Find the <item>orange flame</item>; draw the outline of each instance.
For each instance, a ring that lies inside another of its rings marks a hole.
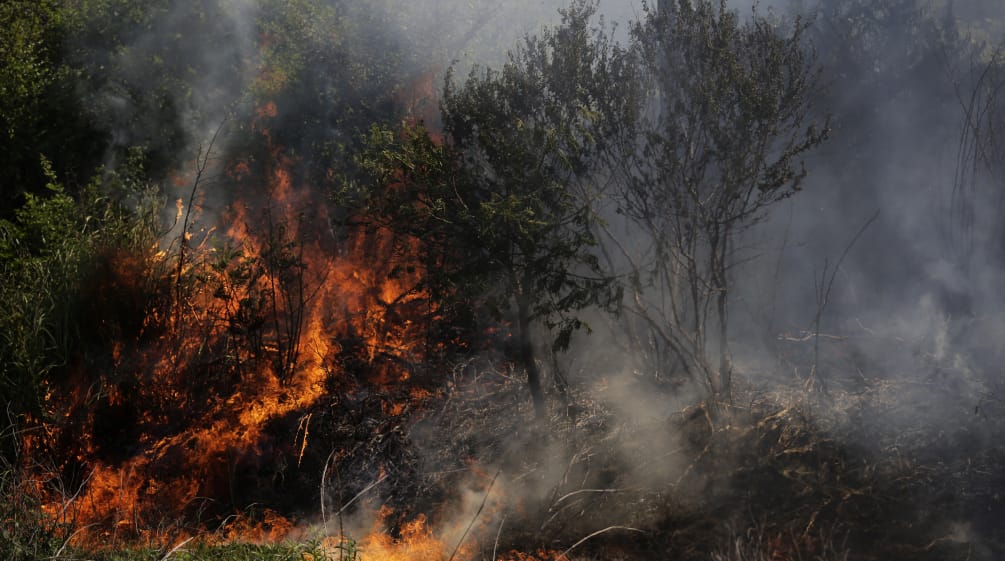
[[[445,561],[450,553],[450,546],[434,536],[429,527],[425,516],[421,514],[411,521],[402,526],[399,538],[392,538],[386,531],[384,525],[386,520],[393,512],[387,507],[383,507],[373,529],[358,545],[363,558],[384,561],[409,561],[420,559],[431,561]]]
[[[52,494],[45,512],[71,521],[81,531],[74,534],[74,543],[99,544],[135,539],[168,541],[204,529],[199,519],[207,503],[226,499],[239,508],[239,498],[230,498],[234,472],[280,454],[299,467],[308,447],[314,408],[329,394],[331,381],[387,387],[410,380],[407,364],[421,364],[427,343],[423,340],[436,309],[420,286],[424,269],[415,257],[420,241],[399,239],[386,229],[360,233],[340,248],[310,190],[294,184],[294,161],[273,145],[265,124],[278,110],[272,102],[257,110],[252,127],[261,134],[271,155],[266,167],[265,202],[248,197],[231,204],[225,214],[226,233],[206,228],[202,244],[190,244],[179,282],[185,282],[180,317],[152,308],[143,323],[147,341],[115,341],[112,371],[99,373],[100,384],[73,383],[74,392],[52,402],[67,420],[47,442],[49,448],[74,448],[72,463],[85,471],[79,477],[79,492]],[[258,522],[228,525],[226,537],[257,541],[282,539],[294,524],[274,511],[266,511]],[[253,191],[255,172],[247,159],[230,167],[231,189]],[[398,415],[432,397],[431,391],[417,387],[403,394],[411,401],[384,404],[387,415]],[[301,419],[289,442],[278,442],[267,435],[268,427],[285,418]],[[145,274],[176,270],[168,251],[146,256]],[[353,351],[368,366],[359,373],[340,369],[341,355]],[[401,534],[415,541],[428,536],[424,519],[418,519]],[[126,449],[101,431],[116,433],[132,430]],[[196,519],[194,529],[164,525],[185,516]],[[372,538],[369,547],[391,549],[391,543]],[[105,404],[105,411],[94,412],[93,401]],[[179,216],[186,210],[178,201]]]

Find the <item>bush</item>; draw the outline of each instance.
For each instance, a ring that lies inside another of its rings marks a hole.
[[[94,343],[93,333],[110,327],[97,325],[87,286],[101,284],[100,255],[120,251],[141,254],[153,247],[156,216],[156,199],[134,180],[140,172],[109,173],[96,177],[77,199],[64,191],[47,160],[42,158],[42,167],[49,179],[47,196],[27,194],[24,205],[15,211],[13,220],[0,220],[0,397],[9,404],[7,413],[16,430],[47,419],[46,396],[55,380],[67,373],[75,360],[86,360],[87,354],[105,354],[102,349],[87,349],[84,342]],[[0,449],[0,458],[13,465],[16,446],[7,438]],[[129,168],[142,168],[138,157]]]

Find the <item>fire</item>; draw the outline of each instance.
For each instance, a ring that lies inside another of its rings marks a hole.
[[[435,320],[435,307],[422,288],[423,266],[415,257],[420,241],[403,240],[382,229],[358,232],[346,242],[333,239],[327,218],[308,186],[298,185],[292,170],[297,162],[273,144],[266,122],[278,112],[273,102],[256,111],[252,129],[261,135],[270,157],[257,167],[249,157],[229,166],[227,190],[244,194],[224,211],[225,232],[205,225],[198,233],[180,232],[188,244],[181,264],[172,251],[152,251],[140,263],[115,273],[138,284],[142,274],[182,298],[170,314],[158,305],[148,306],[139,334],[115,342],[108,372],[81,372],[67,384],[70,390],[52,400],[52,414],[65,419],[52,434],[32,439],[26,446],[65,454],[62,467],[50,479],[71,479],[69,491],[51,492],[45,512],[73,524],[73,543],[92,545],[136,541],[167,543],[206,531],[232,517],[244,504],[234,489],[237,475],[271,470],[261,462],[280,462],[287,466],[273,477],[299,470],[315,435],[322,404],[336,387],[349,391],[359,387],[389,388],[413,378],[408,366],[424,361],[428,323]],[[216,534],[228,539],[271,542],[285,537],[296,522],[271,509],[254,518],[228,523]],[[385,415],[398,416],[434,396],[427,388],[402,386],[401,400],[384,402]],[[434,547],[417,545],[431,539],[423,517],[401,529],[417,555]],[[178,201],[177,214],[191,213],[193,224],[210,218]],[[364,543],[374,551],[390,551],[393,543],[374,537]],[[277,426],[292,422],[294,431],[279,439]]]
[[[392,513],[391,509],[383,507],[373,529],[358,545],[364,560],[397,561],[411,561],[419,559],[431,561],[446,561],[452,548],[434,535],[428,524],[425,516],[421,514],[411,521],[403,524],[399,538],[392,538],[386,531],[384,525]]]
[[[498,512],[484,512],[486,504],[489,511],[497,511],[501,504],[491,493],[493,480],[481,491],[481,506],[473,512],[465,508],[437,524],[432,524],[425,514],[419,514],[409,519],[395,523],[399,518],[394,510],[386,505],[381,507],[368,534],[353,545],[362,561],[464,561],[478,558],[479,553],[491,535]],[[559,559],[558,552],[540,549],[535,556],[513,551],[499,555],[496,561],[550,561]],[[350,543],[345,537],[330,538],[325,542],[328,550],[334,552]],[[394,526],[398,526],[396,532],[389,529]]]

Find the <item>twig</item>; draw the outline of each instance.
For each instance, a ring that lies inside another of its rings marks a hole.
[[[493,552],[492,556],[491,561],[495,561],[498,559],[497,554],[498,546],[502,530],[504,524],[506,519],[506,515],[503,515],[496,535],[493,548]]]
[[[369,485],[358,493],[353,497],[339,509],[338,514],[340,514],[362,496],[385,480],[388,476],[386,473],[377,480]]]
[[[820,384],[821,389],[826,396],[828,392],[823,379],[819,374],[819,344],[821,323],[824,312],[828,304],[837,274],[844,260],[860,238],[871,225],[881,215],[878,209],[861,227],[849,242],[831,272],[829,279],[827,279],[828,268],[825,262],[819,285],[817,287],[817,308],[814,320],[814,345],[813,354],[814,358],[813,371],[810,382],[815,378]]]
[[[698,456],[684,471],[676,481],[673,485],[674,488],[678,487],[681,483],[695,468],[700,461],[711,451],[711,442],[706,445],[702,451]]]
[[[790,200],[789,207],[789,214],[775,266],[769,312],[767,334],[770,337],[774,331],[777,305],[778,289],[780,282],[782,263],[788,244],[794,216],[794,205]]]
[[[63,497],[63,503],[61,507],[61,517],[65,518],[67,510],[70,506],[80,495],[83,490],[87,485],[95,474],[95,470],[92,470],[80,484],[75,492],[67,499],[64,491],[65,487],[62,483],[59,485],[60,489],[60,493]]]
[[[180,549],[195,538],[190,537],[180,543],[174,547],[162,557],[160,561],[166,561],[169,557]]]
[[[309,413],[305,416],[301,417],[295,437],[300,435],[299,434],[302,428],[303,432],[303,437],[298,456],[298,468],[300,467],[307,443],[309,428],[309,424],[313,413]]]
[[[621,492],[626,490],[622,489],[611,488],[609,489],[582,489],[571,492],[553,501],[549,511],[555,509],[560,503],[573,496],[583,493],[594,493],[601,494]],[[539,531],[543,531],[546,526],[568,509],[578,504],[580,504],[575,501],[556,509],[553,514],[541,524]]]
[[[327,525],[327,518],[325,514],[325,482],[327,478],[327,474],[328,468],[335,454],[336,450],[332,449],[324,465],[322,472],[320,486],[320,507],[322,523],[326,533],[328,532]]]
[[[572,496],[582,493],[613,493],[625,491],[623,489],[613,488],[608,488],[606,489],[582,489],[568,493],[555,501],[555,504],[559,503]]]
[[[497,470],[490,483],[480,506],[460,538],[453,551],[447,561],[453,561],[462,544],[470,530],[482,512],[496,480],[500,474],[502,470]]]
[[[570,560],[567,556],[570,552],[585,542],[594,537],[612,530],[625,530],[640,533],[644,533],[642,530],[635,528],[624,526],[611,526],[604,529],[591,533],[578,541],[567,549],[556,558],[556,561],[560,561],[563,557],[566,561]]]
[[[97,526],[97,524],[89,524],[75,530],[71,535],[66,538],[61,546],[53,556],[51,559],[60,559],[64,551],[69,544],[75,536],[83,532],[92,527]]]
[[[188,242],[187,238],[190,219],[198,190],[204,174],[209,164],[214,146],[221,131],[229,119],[229,115],[225,115],[214,132],[203,154],[201,146],[196,157],[196,172],[184,217],[179,246],[178,264],[176,273],[175,286],[177,302],[175,318],[179,326],[181,322],[182,281],[185,259],[185,252]]]

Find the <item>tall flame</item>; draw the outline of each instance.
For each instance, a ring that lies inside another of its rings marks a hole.
[[[188,248],[180,265],[173,251],[150,252],[141,266],[117,272],[124,277],[146,275],[162,285],[177,282],[180,314],[163,313],[163,307],[149,306],[143,334],[135,340],[114,342],[112,364],[108,372],[79,372],[70,392],[52,399],[52,412],[63,417],[55,431],[28,444],[36,448],[71,450],[70,459],[52,479],[71,479],[68,492],[50,492],[46,512],[79,528],[74,543],[105,544],[121,540],[170,541],[218,525],[243,505],[233,486],[239,471],[254,471],[258,462],[280,459],[299,466],[309,442],[313,412],[334,388],[387,387],[408,381],[412,375],[404,365],[422,363],[427,345],[424,339],[436,308],[421,287],[423,268],[416,256],[420,241],[400,239],[387,230],[360,231],[341,243],[332,234],[327,216],[310,189],[294,180],[295,160],[274,145],[266,124],[278,111],[271,102],[257,110],[252,129],[263,137],[270,156],[259,171],[249,158],[229,165],[226,189],[246,194],[228,206],[223,216],[226,231],[211,228],[181,233]],[[255,539],[281,539],[293,524],[273,511],[266,511],[254,524],[225,526],[223,535]],[[418,406],[433,393],[417,386],[402,394]],[[277,439],[275,424],[297,418],[295,433]],[[387,402],[386,414],[402,414],[408,403]],[[187,208],[179,201],[177,212],[199,218],[200,208]],[[417,518],[411,531],[421,535],[424,521]],[[164,272],[177,268],[181,273],[176,280]]]

